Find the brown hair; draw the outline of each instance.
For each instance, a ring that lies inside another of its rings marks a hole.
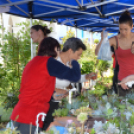
[[[44,34],[44,36],[47,36],[50,32],[51,34],[51,32],[50,28],[49,30],[47,26],[35,25],[34,25],[30,28],[36,30],[36,31],[41,30]]]
[[[125,12],[123,12],[119,19],[119,24],[126,23],[130,24],[129,25],[129,26],[133,26],[133,21],[130,13],[127,9]]]
[[[44,56],[45,55],[55,57],[57,56],[57,54],[55,50],[56,46],[58,50],[60,50],[60,46],[57,40],[51,37],[47,37],[43,39],[39,46],[38,52],[37,55],[40,56]]]

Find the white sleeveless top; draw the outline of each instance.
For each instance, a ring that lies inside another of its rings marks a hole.
[[[67,80],[63,79],[56,78],[56,83],[55,87],[61,89],[66,89],[66,87],[68,87],[71,82]],[[79,82],[83,82],[87,81],[85,77],[85,73],[84,75],[81,75],[81,78]],[[57,60],[62,63],[63,63],[59,55],[57,58]],[[69,64],[68,62],[66,66],[68,66],[69,68]]]
[[[63,79],[56,78],[56,83],[55,87],[60,89],[64,89],[69,86],[70,82],[70,81]],[[57,60],[62,63],[63,63],[60,57],[58,56]],[[69,66],[69,64],[68,62],[66,66],[70,67]]]

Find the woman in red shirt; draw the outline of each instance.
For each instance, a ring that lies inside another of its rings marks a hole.
[[[129,12],[127,11],[126,11],[120,16],[119,21],[119,28],[120,34],[116,36],[109,39],[110,46],[113,46],[115,51],[115,55],[117,58],[117,59],[119,66],[118,80],[120,81],[124,78],[132,74],[134,74],[134,52],[132,48],[132,43],[134,40],[134,33],[132,32],[131,31],[133,27],[133,21],[131,17]],[[130,90],[125,90],[120,87],[122,86],[119,86],[118,89],[119,90],[118,94],[121,96],[125,96]],[[102,37],[100,42],[99,45],[97,45],[95,52],[97,54],[100,48],[103,39],[103,35],[102,33]]]
[[[22,75],[21,84],[20,88],[19,101],[13,110],[11,117],[11,120],[14,121],[14,127],[17,127],[17,130],[20,130],[21,134],[29,134],[30,130],[30,125],[32,125],[31,134],[34,134],[36,127],[36,116],[40,113],[47,113],[49,109],[49,102],[54,91],[55,87],[55,77],[62,79],[66,79],[73,82],[77,82],[80,78],[81,73],[80,72],[80,68],[78,62],[74,60],[72,62],[72,68],[69,68],[63,64],[52,58],[57,56],[57,52],[60,48],[60,46],[56,39],[50,37],[46,37],[41,41],[39,50],[38,51],[38,55],[33,58],[25,67]],[[43,120],[39,119],[39,127],[42,128],[43,124]]]

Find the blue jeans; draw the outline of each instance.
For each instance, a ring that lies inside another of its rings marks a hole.
[[[16,130],[20,131],[21,134],[30,134],[30,130],[31,132],[31,134],[35,134],[36,128],[37,127],[29,124],[21,123],[14,121],[13,120],[13,124],[15,128],[18,128]],[[39,132],[41,129],[42,128],[38,128]],[[30,129],[31,127],[31,131]]]

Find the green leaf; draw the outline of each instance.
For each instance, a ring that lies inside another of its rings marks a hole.
[[[113,113],[113,109],[108,109],[107,111],[107,115],[111,115]]]
[[[95,134],[95,132],[94,128],[92,128],[90,134]]]

